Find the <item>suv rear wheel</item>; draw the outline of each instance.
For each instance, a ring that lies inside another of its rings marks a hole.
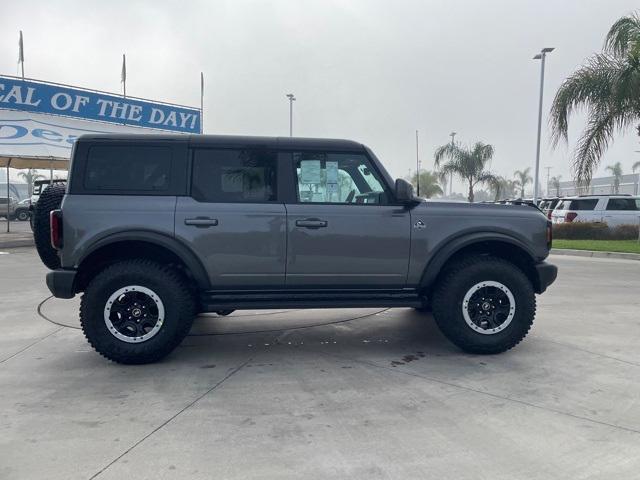
[[[534,320],[536,308],[535,295],[530,281],[518,267],[500,258],[479,255],[465,258],[448,269],[434,291],[433,306],[434,317],[443,334],[453,343],[465,351],[471,353],[490,354],[503,352],[517,345],[527,334]]]
[[[185,280],[179,273],[168,267],[148,260],[128,260],[111,265],[94,277],[89,284],[82,298],[80,312],[81,326],[88,341],[98,353],[115,362],[127,364],[142,364],[157,361],[170,353],[189,332],[195,316],[195,302]]]

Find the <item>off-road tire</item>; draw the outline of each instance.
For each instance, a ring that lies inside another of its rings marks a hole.
[[[36,248],[41,261],[50,269],[59,269],[61,265],[57,250],[55,250],[51,244],[50,233],[50,211],[60,208],[65,192],[66,186],[62,184],[54,184],[47,187],[41,194],[35,206],[33,216],[33,232]]]
[[[536,311],[535,294],[530,280],[517,266],[503,259],[486,255],[477,255],[464,258],[447,268],[440,279],[433,293],[433,312],[435,320],[443,334],[454,344],[466,352],[478,354],[496,354],[510,349],[523,340],[532,326]],[[510,290],[515,300],[515,313],[512,320],[504,330],[491,334],[485,334],[474,331],[465,321],[462,308],[465,294],[476,284],[485,281],[498,281]]]
[[[189,332],[196,314],[194,296],[185,278],[177,271],[167,266],[148,260],[141,259],[118,262],[104,269],[91,280],[82,297],[80,309],[80,323],[85,336],[94,349],[103,356],[115,362],[125,364],[143,364],[158,361],[174,350]],[[109,297],[119,289],[131,285],[142,286],[155,292],[164,305],[165,315],[162,325],[156,335],[141,343],[128,343],[115,337],[109,330],[104,318],[104,309]]]

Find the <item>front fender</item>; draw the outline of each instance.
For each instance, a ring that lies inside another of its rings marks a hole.
[[[486,242],[497,242],[511,245],[519,249],[526,258],[527,263],[535,264],[535,254],[531,248],[525,243],[514,237],[506,234],[495,232],[473,232],[447,241],[431,255],[431,259],[425,268],[420,281],[420,289],[429,288],[433,283],[444,266],[454,255],[462,250],[475,244],[480,244]]]

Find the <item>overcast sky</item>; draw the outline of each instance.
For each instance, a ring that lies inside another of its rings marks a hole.
[[[540,63],[531,59],[543,46],[557,47],[547,60],[541,177],[545,183],[547,166],[552,166],[551,174],[569,179],[571,147],[550,150],[546,123],[550,102],[560,83],[593,52],[600,50],[608,27],[639,4],[631,0],[377,1],[372,0],[208,1],[22,1],[3,6],[0,18],[0,73],[16,75],[18,31],[23,29],[25,48],[25,74],[29,77],[119,93],[121,54],[127,53],[128,95],[199,106],[199,71],[205,72],[205,133],[269,135],[288,135],[288,92],[294,92],[294,136],[350,138],[371,146],[394,176],[404,176],[415,167],[415,129],[420,130],[420,155],[424,168],[432,168],[434,148],[450,140],[449,133],[456,130],[460,142],[484,141],[496,147],[492,170],[511,178],[514,170],[534,165]],[[626,174],[639,156],[638,137],[632,131],[618,138],[605,156],[597,174],[603,174],[604,166],[620,161]],[[575,117],[570,134],[573,142],[584,123]]]

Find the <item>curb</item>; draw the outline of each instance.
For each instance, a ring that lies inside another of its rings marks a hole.
[[[36,246],[32,235],[28,235],[30,236],[22,235],[17,235],[13,238],[9,235],[2,235],[0,238],[0,249],[6,249],[26,247],[31,247]]]
[[[584,257],[601,258],[620,259],[640,261],[640,254],[632,253],[615,252],[597,251],[584,250],[566,249],[556,249],[552,248],[550,253],[557,255],[575,256]]]

